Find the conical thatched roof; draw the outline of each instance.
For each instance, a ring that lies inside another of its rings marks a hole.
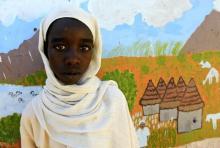
[[[187,85],[186,91],[182,99],[181,100],[179,107],[180,112],[181,111],[186,111],[184,112],[190,111],[197,110],[203,107],[204,107],[204,103],[199,93],[194,80],[193,81],[193,77],[189,82],[188,87]]]
[[[178,107],[179,103],[178,97],[177,94],[177,89],[176,85],[174,81],[174,80],[173,76],[169,81],[167,85],[167,88],[164,96],[160,105],[160,109],[170,109]]]
[[[186,86],[185,82],[182,77],[180,77],[177,83],[177,89],[178,99],[181,100],[184,95],[184,94],[186,90]]]
[[[165,81],[161,78],[160,78],[157,84],[157,90],[160,96],[160,98],[163,98],[164,95],[166,90],[166,85]]]
[[[141,97],[140,104],[143,105],[150,105],[159,104],[161,101],[161,99],[152,81],[153,80],[149,80],[148,85],[147,83],[147,87],[142,98]]]

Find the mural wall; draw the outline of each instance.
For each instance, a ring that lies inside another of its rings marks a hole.
[[[220,144],[220,85],[219,81],[220,63],[220,0],[145,0],[141,1],[123,0],[67,0],[63,1],[57,0],[44,0],[30,1],[22,0],[18,1],[6,0],[0,0],[0,104],[0,147],[9,143],[14,143],[15,146],[19,147],[19,125],[20,115],[23,109],[26,105],[33,97],[38,95],[45,83],[46,76],[40,56],[37,49],[38,39],[38,27],[41,19],[49,12],[63,6],[79,7],[91,13],[96,16],[100,24],[103,41],[103,50],[102,67],[97,76],[103,80],[113,79],[118,83],[120,88],[126,96],[131,115],[134,123],[141,147],[185,147],[189,146],[218,147]]]

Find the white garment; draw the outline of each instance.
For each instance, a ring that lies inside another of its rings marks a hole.
[[[135,133],[132,121],[129,114],[126,100],[121,92],[117,87],[112,85],[108,87],[108,88],[103,96],[103,99],[99,111],[92,116],[81,117],[82,120],[77,120],[77,117],[73,122],[73,124],[78,124],[80,128],[76,128],[72,130],[78,130],[71,136],[72,140],[70,144],[66,144],[65,137],[61,137],[63,141],[59,141],[55,139],[47,131],[41,124],[38,119],[33,109],[33,104],[35,103],[29,103],[22,113],[21,124],[21,136],[22,148],[32,148],[36,147],[45,148],[125,148],[138,148],[138,142]],[[87,126],[92,126],[94,125],[96,129],[100,126],[100,131],[86,132],[85,133],[79,132],[85,130]],[[60,124],[55,122],[51,124],[51,127],[49,123],[48,128],[52,128],[53,124]],[[33,102],[40,100],[40,97],[35,97]],[[82,121],[88,120],[84,124],[80,121],[84,120]],[[41,111],[38,113],[42,115]],[[63,126],[59,129],[62,130]],[[65,130],[71,130],[70,128]]]
[[[136,132],[138,137],[139,145],[140,147],[144,147],[148,146],[148,138],[150,135],[150,130],[146,127],[142,129],[140,128],[138,128]]]
[[[101,37],[99,28],[95,18],[79,9],[72,9],[66,8],[49,15],[42,21],[39,32],[39,50],[44,63],[47,76],[46,84],[41,94],[34,98],[24,111],[23,110],[21,121],[21,126],[20,130],[21,134],[21,141],[22,147],[30,148],[35,146],[44,147],[60,147],[64,146],[80,148],[120,148],[124,147],[129,148],[133,148],[138,147],[137,139],[132,121],[128,109],[126,100],[122,92],[118,89],[117,84],[113,81],[101,81],[95,76],[99,69],[101,64]],[[71,85],[65,85],[56,79],[49,65],[47,58],[44,54],[43,49],[47,31],[51,23],[57,19],[64,17],[76,18],[85,24],[92,31],[94,42],[94,46],[92,59],[88,68],[80,80],[79,83]],[[41,135],[43,133],[49,137],[47,138]]]

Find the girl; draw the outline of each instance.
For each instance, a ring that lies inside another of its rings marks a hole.
[[[95,76],[100,68],[101,62],[101,53],[102,45],[100,31],[96,19],[89,14],[79,9],[63,9],[49,15],[42,21],[39,31],[39,50],[44,64],[47,77],[46,84],[42,92],[27,105],[22,114],[20,131],[21,135],[21,144],[23,148],[41,147],[42,148],[63,148],[67,147],[76,148],[134,148],[138,147],[135,131],[128,109],[126,100],[123,94],[119,89],[114,81],[102,81]]]

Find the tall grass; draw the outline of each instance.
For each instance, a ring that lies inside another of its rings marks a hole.
[[[165,42],[157,41],[153,43],[149,41],[140,41],[140,40],[135,42],[130,46],[124,46],[120,44],[105,54],[105,57],[125,56],[142,56],[140,57],[147,56],[160,56],[169,55],[173,55],[177,56],[180,52],[183,46],[182,42],[177,41],[169,42]]]
[[[155,51],[155,55],[158,56],[166,55],[166,52],[168,48],[169,44],[170,43],[157,41],[154,45],[153,47],[155,48],[153,50]]]
[[[159,114],[157,114],[149,116],[143,116],[143,114],[142,112],[138,112],[132,116],[133,123],[136,130],[139,128],[140,121],[144,121],[145,122],[145,126],[150,130],[150,134],[148,140],[147,139],[148,147],[149,148],[161,148],[174,147],[176,143],[177,131],[176,132],[177,124],[175,120],[171,120],[163,122],[160,122],[159,119]]]

